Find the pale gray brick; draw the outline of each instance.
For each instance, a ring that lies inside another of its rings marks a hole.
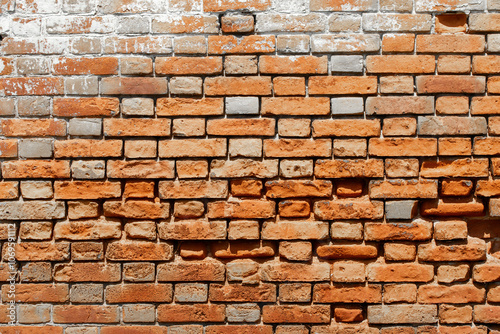
[[[332,98],[331,102],[332,113],[335,115],[358,115],[363,114],[364,109],[363,104],[363,98],[359,97],[343,97],[341,98]]]
[[[50,158],[53,154],[53,150],[52,139],[23,139],[19,141],[19,156],[22,158]]]
[[[226,114],[241,114],[245,115],[254,114],[259,114],[259,97],[227,97],[225,100],[225,106]]]
[[[80,136],[100,136],[102,133],[102,119],[94,119],[86,118],[78,119],[76,118],[69,121],[68,133],[71,135]]]

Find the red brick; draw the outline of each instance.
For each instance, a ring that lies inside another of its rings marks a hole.
[[[208,54],[212,55],[235,54],[249,54],[270,53],[275,51],[275,36],[266,36],[252,35],[250,36],[244,36],[240,38],[233,36],[208,36]]]
[[[24,161],[10,161],[2,163],[2,176],[7,179],[12,178],[70,178],[70,168],[69,161],[57,161],[53,160],[49,161],[45,160],[26,160]]]
[[[88,98],[55,98],[53,102],[53,116],[70,117],[104,116],[113,116],[119,113],[119,100],[116,98],[97,98],[92,97]]]
[[[468,196],[471,192],[473,187],[473,183],[469,180],[457,180],[459,181],[451,180],[443,180],[441,183],[441,187],[440,194],[444,196]]]
[[[177,75],[207,75],[222,74],[222,57],[157,57],[155,61],[155,70],[156,74]]]
[[[342,94],[356,95],[375,94],[377,91],[377,77],[371,76],[332,76],[318,77],[314,76],[309,78],[309,94],[314,95],[344,95]]]
[[[24,95],[60,95],[64,94],[64,84],[62,78],[34,77],[25,77],[21,78],[0,78],[0,92],[3,92],[6,96],[15,95],[21,96]]]
[[[3,119],[1,125],[1,132],[4,136],[11,137],[37,137],[60,136],[66,136],[66,122],[62,120],[45,120],[39,119],[35,120],[19,119]]]
[[[53,60],[53,74],[60,75],[110,75],[118,73],[118,58],[112,57],[96,57],[92,58],[86,57],[84,58],[57,58]]]
[[[487,282],[494,282],[499,280],[500,278],[500,265],[493,263],[487,264],[489,263],[474,266],[473,273],[473,277],[474,281],[482,283]]]
[[[72,140],[64,140],[54,142],[54,155],[56,158],[81,157],[120,157],[122,154],[122,148],[123,144],[121,140],[99,140],[77,139]]]

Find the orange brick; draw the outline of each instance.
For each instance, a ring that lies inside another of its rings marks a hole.
[[[119,323],[119,310],[118,306],[85,305],[55,305],[53,308],[53,319],[54,323],[67,323],[71,324],[80,323]]]
[[[279,97],[274,98],[262,98],[261,114],[265,115],[328,115],[330,112],[330,99],[322,97]]]
[[[224,0],[220,1],[214,0],[208,0],[203,2],[203,10],[206,12],[221,12],[231,10],[241,10],[258,11],[262,11],[268,9],[271,5],[271,0],[244,0],[240,1],[234,0]]]
[[[56,181],[54,184],[54,197],[57,199],[93,199],[116,198],[121,196],[121,182],[111,182],[107,181],[103,182],[95,181]]]
[[[171,123],[170,119],[161,118],[157,119],[127,118],[129,119],[105,119],[103,123],[104,131],[104,135],[109,137],[122,136],[169,136],[171,131],[170,130]]]
[[[13,95],[60,95],[64,94],[64,86],[62,78],[31,77],[25,77],[21,78],[0,78],[0,92],[3,92],[6,96]]]
[[[163,322],[190,323],[188,322],[224,322],[225,318],[226,306],[218,304],[204,304],[182,305],[171,305],[163,304],[157,307],[158,317],[158,321]]]
[[[156,114],[159,116],[180,116],[209,115],[221,115],[224,111],[224,98],[206,98],[200,99],[178,98],[161,98],[157,100]]]
[[[271,77],[259,76],[257,77],[223,77],[205,78],[205,92],[207,96],[220,95],[271,95],[272,90]]]
[[[66,136],[66,122],[62,120],[45,120],[7,119],[2,120],[2,127],[1,132],[4,136],[11,137],[35,137],[58,136]]]
[[[0,157],[3,158],[8,158],[17,157],[18,153],[18,144],[17,140],[14,140],[11,139],[7,140],[0,140]]]
[[[422,53],[480,53],[484,52],[485,46],[485,38],[481,35],[464,35],[418,35],[416,43],[417,52]]]
[[[267,74],[326,74],[328,69],[328,61],[326,56],[319,57],[313,56],[261,56],[259,60],[259,67],[260,73]]]
[[[437,152],[437,140],[430,138],[403,138],[385,139],[371,138],[369,141],[369,154],[376,156],[435,156]]]
[[[333,95],[350,94],[354,95],[375,94],[377,91],[377,77],[371,76],[355,76],[351,77],[345,76],[339,76],[317,77],[314,76],[309,78],[309,93],[312,95],[322,95],[329,94]]]
[[[444,74],[450,73],[465,74],[470,72],[471,65],[471,61],[470,57],[466,56],[455,56],[439,56],[438,61],[438,72],[441,73],[446,73]]]
[[[208,120],[207,125],[207,134],[221,136],[275,136],[275,120],[270,118],[260,118],[258,119],[224,119]]]
[[[446,14],[436,15],[435,30],[438,33],[457,33],[466,32],[467,28],[467,14]]]
[[[95,98],[55,98],[53,102],[53,112],[54,116],[69,117],[105,116],[115,116],[119,111],[119,100],[116,98]]]
[[[305,79],[298,77],[274,77],[273,80],[273,86],[275,95],[296,95],[305,96]]]
[[[54,141],[54,155],[56,158],[69,157],[118,157],[122,155],[122,148],[123,144],[121,140],[98,140],[77,139],[71,140]]]
[[[416,82],[417,88],[417,92],[421,94],[436,93],[471,93],[476,94],[485,92],[485,88],[486,82],[485,77],[477,76],[466,76],[442,75],[440,76],[417,76]]]
[[[96,57],[94,58],[86,57],[84,58],[57,58],[53,60],[53,73],[57,75],[110,75],[118,73],[118,58],[112,57]]]
[[[105,95],[148,95],[167,94],[167,80],[164,78],[118,77],[106,77],[101,79],[101,93]]]
[[[413,52],[414,48],[415,38],[415,34],[384,34],[382,41],[382,52]]]
[[[24,161],[10,161],[2,163],[2,176],[5,178],[70,178],[70,170],[69,161],[57,161],[35,160],[26,160]]]
[[[383,56],[367,56],[366,63],[367,73],[412,73],[416,74],[421,73],[434,73],[435,65],[435,56],[415,55],[385,55]]]
[[[233,36],[208,36],[208,54],[212,55],[233,54],[249,54],[270,53],[275,51],[276,46],[275,37],[273,36],[268,36],[253,35],[249,36],[244,36],[240,38]]]
[[[207,75],[222,74],[222,57],[157,57],[155,61],[155,71],[157,74],[176,75]]]

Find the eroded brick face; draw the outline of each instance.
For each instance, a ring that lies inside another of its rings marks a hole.
[[[2,257],[0,264],[0,332],[7,334],[403,334],[500,334],[500,15],[499,0],[0,0],[0,241]],[[9,224],[15,224],[16,318],[9,324]]]

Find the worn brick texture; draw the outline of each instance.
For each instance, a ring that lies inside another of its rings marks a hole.
[[[0,333],[7,334],[500,334],[500,0],[0,0],[0,243],[2,247]],[[9,241],[14,244],[17,269],[14,299],[10,294]],[[9,319],[11,302],[15,304],[15,319]],[[9,228],[14,223],[16,236],[9,240]]]

